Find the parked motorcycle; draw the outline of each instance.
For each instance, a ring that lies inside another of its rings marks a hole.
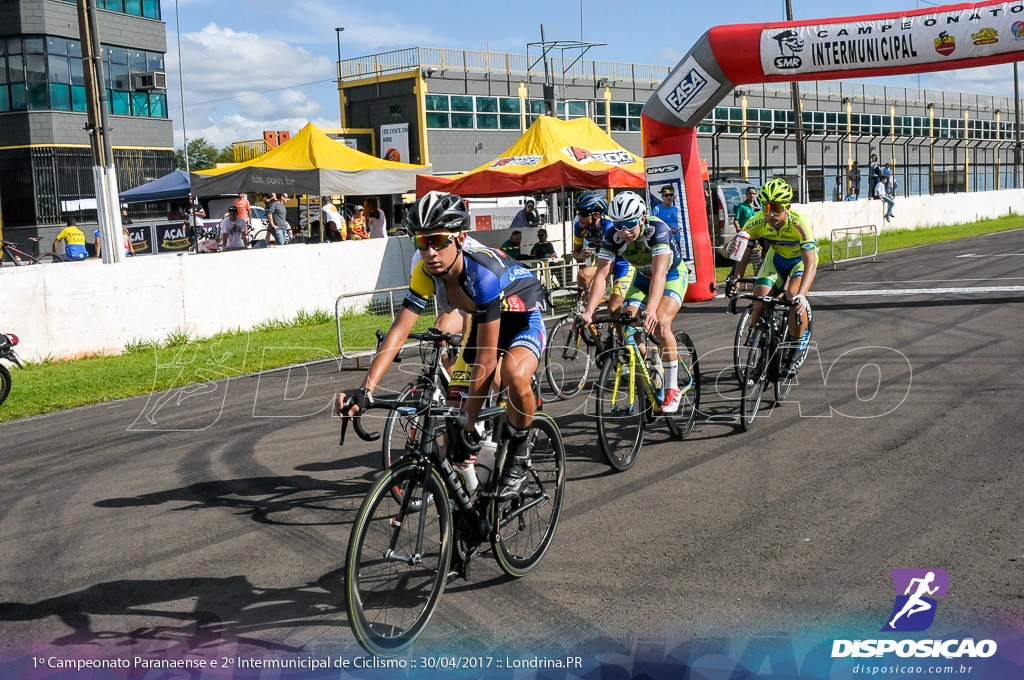
[[[0,333],[0,359],[4,359],[12,363],[20,368],[24,368],[24,364],[13,348],[19,343],[18,337],[13,334],[6,334]],[[10,391],[12,382],[10,372],[4,364],[0,363],[0,406],[4,403]]]

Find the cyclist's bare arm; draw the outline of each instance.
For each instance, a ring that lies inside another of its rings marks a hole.
[[[500,318],[493,321],[479,324],[476,331],[476,341],[477,349],[470,376],[469,389],[469,396],[464,406],[468,416],[467,421],[467,430],[472,429],[476,423],[476,419],[481,409],[497,367],[498,361],[497,345],[499,340]]]
[[[418,319],[418,315],[413,311],[403,308],[399,313],[372,362],[366,377],[362,385],[372,394],[376,388],[386,371],[400,351]],[[346,395],[343,391],[338,394],[335,409],[336,414],[341,412]],[[354,407],[353,413],[358,412],[358,407]]]
[[[588,303],[587,308],[583,315],[585,323],[589,324],[593,317],[594,313],[599,305],[605,291],[607,280],[612,266],[613,260],[600,258],[597,264],[597,268],[590,285],[588,293]]]
[[[585,262],[593,252],[586,248],[585,242],[573,247],[572,255],[576,262]]]
[[[742,256],[741,260],[734,265],[733,276],[737,278],[742,278],[745,273],[751,256],[752,248],[748,247]],[[731,242],[727,242],[721,249],[723,256],[728,257],[727,248]]]

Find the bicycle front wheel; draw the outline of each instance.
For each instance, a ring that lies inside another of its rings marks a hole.
[[[532,451],[529,475],[525,489],[519,497],[511,501],[492,499],[489,511],[493,530],[491,542],[496,560],[503,571],[514,578],[525,576],[539,565],[550,545],[556,530],[564,497],[565,479],[565,461],[564,444],[556,424],[548,415],[537,413],[529,427],[528,440]]]
[[[780,377],[774,386],[774,397],[777,404],[785,401],[788,397],[794,384],[796,384],[797,380],[796,376],[789,378]],[[813,315],[809,303],[805,302],[807,310],[808,334],[808,345],[813,335]]]
[[[357,516],[349,542],[345,570],[345,593],[348,616],[357,640],[368,652],[383,656],[397,655],[411,647],[425,629],[443,593],[450,564],[452,548],[452,516],[445,487],[436,470],[410,463],[385,473],[366,496]],[[390,490],[396,486],[407,490],[401,502],[396,501]]]
[[[752,328],[751,320],[753,305],[748,305],[743,311],[740,316],[735,333],[733,349],[734,369],[736,379],[739,384],[742,384],[750,348],[748,341]]]
[[[2,405],[10,393],[12,382],[11,374],[7,368],[0,363],[0,405]]]
[[[678,331],[675,335],[679,360],[678,379],[680,384],[685,384],[688,379],[690,387],[683,393],[677,413],[665,416],[672,436],[683,439],[693,430],[700,405],[701,378],[699,362],[693,341],[684,331]]]
[[[593,358],[591,344],[584,342],[582,333],[591,331],[589,327],[581,330],[578,326],[578,317],[572,314],[562,317],[551,331],[544,354],[544,368],[546,380],[558,399],[567,400],[576,395],[584,386]]]
[[[750,349],[746,366],[744,372],[744,378],[741,382],[741,397],[740,404],[742,429],[746,432],[751,429],[762,399],[767,380],[768,364],[769,358],[767,354],[766,339],[761,331],[754,331],[753,345]]]
[[[598,384],[596,411],[600,447],[610,465],[618,471],[628,470],[636,462],[643,440],[647,407],[647,400],[635,383],[631,390],[630,379],[630,358],[628,349],[618,349],[603,362]],[[640,381],[640,375],[635,375],[633,380]]]

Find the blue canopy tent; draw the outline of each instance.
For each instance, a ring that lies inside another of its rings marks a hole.
[[[162,201],[180,198],[187,198],[190,193],[190,178],[188,173],[180,169],[142,185],[120,193],[120,200],[125,203],[132,203]]]

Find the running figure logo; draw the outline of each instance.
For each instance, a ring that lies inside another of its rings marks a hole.
[[[895,569],[890,572],[897,594],[892,612],[887,624],[880,630],[910,632],[927,630],[934,621],[937,604],[936,597],[945,597],[949,582],[949,574],[943,569]]]

